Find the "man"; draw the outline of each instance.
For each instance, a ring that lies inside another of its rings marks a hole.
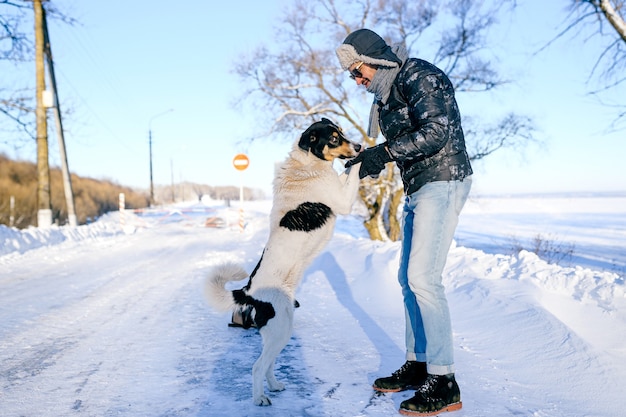
[[[398,276],[404,299],[406,322],[406,363],[389,377],[376,379],[373,388],[378,391],[391,393],[415,388],[415,396],[401,403],[400,413],[408,415],[428,415],[461,409],[460,391],[454,376],[453,343],[449,309],[442,282],[442,274],[461,210],[470,191],[472,170],[465,145],[460,115],[451,81],[441,70],[426,61],[409,57],[403,44],[390,48],[380,36],[368,29],[360,29],[348,35],[336,52],[342,68],[350,72],[350,77],[374,95],[367,135],[375,139],[381,131],[386,142],[365,150],[345,166],[361,162],[360,177],[377,176],[389,162],[395,162],[401,172],[406,198],[403,215],[402,250]]]

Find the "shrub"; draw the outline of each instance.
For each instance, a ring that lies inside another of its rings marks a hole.
[[[37,169],[34,163],[23,161],[14,161],[5,156],[0,154],[0,200],[0,224],[10,225],[10,199],[12,195],[15,200],[14,218],[13,227],[24,228],[37,224],[37,214],[38,210],[37,197]],[[85,224],[87,220],[96,218],[110,211],[118,210],[119,193],[125,193],[126,208],[139,208],[148,207],[149,199],[146,194],[105,180],[96,180],[71,174],[71,178],[74,195],[74,203],[78,224]],[[54,223],[62,224],[67,223],[67,211],[61,170],[57,168],[50,168],[51,203]]]

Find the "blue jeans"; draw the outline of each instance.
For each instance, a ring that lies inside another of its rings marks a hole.
[[[406,197],[403,215],[403,233],[400,266],[398,276],[404,298],[406,321],[406,338],[407,360],[415,360],[427,363],[428,374],[443,375],[454,372],[453,346],[451,323],[448,305],[442,280],[442,274],[461,210],[465,203],[471,188],[471,176],[461,181],[439,181],[426,184],[414,193]]]

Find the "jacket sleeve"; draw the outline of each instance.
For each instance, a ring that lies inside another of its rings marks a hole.
[[[423,159],[438,153],[445,145],[449,136],[449,123],[446,106],[444,90],[444,85],[440,76],[432,73],[424,75],[413,72],[400,86],[401,92],[407,101],[408,115],[415,130],[399,136],[389,141],[388,147],[390,153],[395,160],[412,159]]]

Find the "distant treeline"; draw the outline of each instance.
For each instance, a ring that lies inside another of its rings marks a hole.
[[[24,161],[13,161],[5,155],[0,154],[0,224],[10,225],[10,215],[14,215],[13,226],[17,228],[24,228],[37,225],[38,206],[37,201],[37,188],[38,180],[36,164]],[[108,181],[85,178],[72,174],[71,177],[76,215],[79,224],[84,224],[99,217],[105,213],[119,209],[119,193],[125,193],[126,208],[141,208],[149,206],[149,197],[146,193],[135,191],[129,188]],[[53,222],[62,225],[67,223],[67,210],[63,186],[61,169],[51,167],[50,172],[51,199]],[[10,201],[12,195],[14,199],[14,210],[11,214]]]
[[[13,227],[24,228],[37,225],[37,187],[38,181],[36,163],[10,160],[6,155],[0,154],[0,224],[11,226],[10,218],[13,214]],[[76,215],[79,224],[85,224],[108,212],[119,210],[119,193],[125,193],[125,206],[128,210],[149,207],[149,195],[147,190],[138,190],[119,185],[113,182],[82,177],[72,174],[71,177]],[[201,200],[204,196],[214,200],[235,201],[239,199],[239,186],[210,186],[202,184],[184,182],[176,184],[155,186],[155,204],[169,204],[173,202]],[[50,168],[51,186],[51,201],[54,223],[61,225],[67,224],[67,211],[61,171],[59,168]],[[252,200],[266,198],[261,190],[244,187],[244,200]],[[12,195],[15,202],[13,213],[11,213],[10,201]]]

